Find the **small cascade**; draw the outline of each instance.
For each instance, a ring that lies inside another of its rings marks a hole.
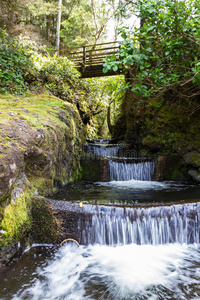
[[[200,233],[200,224],[199,220],[200,214],[200,203],[195,203],[193,204],[189,204],[168,206],[145,208],[133,208],[111,207],[101,206],[97,207],[99,211],[93,214],[91,218],[86,218],[84,226],[79,223],[79,237],[82,244],[86,245],[90,244],[111,245],[125,245],[133,243],[140,245],[147,245],[145,244],[155,245],[173,243],[188,244],[199,243]]]
[[[113,144],[113,139],[111,138],[106,138],[92,139],[87,138],[86,140],[88,143],[97,144]]]
[[[88,153],[100,156],[107,156],[111,157],[113,156],[117,156],[119,148],[117,145],[103,144],[87,144],[87,153]]]
[[[113,144],[103,143],[98,143],[103,140],[93,140],[85,145],[87,153],[101,157],[105,157],[105,161],[107,165],[108,175],[110,181],[128,181],[132,180],[147,181],[152,181],[155,171],[155,161],[147,157],[137,157],[137,154],[135,150],[131,150],[123,151],[125,148],[125,143],[122,142],[117,144]],[[125,157],[122,156],[127,154],[127,156]]]
[[[136,163],[128,163],[128,161],[124,160],[124,162],[118,162],[110,160],[109,162],[110,170],[110,180],[113,181],[122,181],[135,180],[148,181],[152,180],[154,174],[155,168],[155,162],[153,161],[144,162]]]

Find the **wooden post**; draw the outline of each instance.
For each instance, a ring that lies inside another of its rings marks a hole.
[[[86,63],[86,48],[87,47],[83,46],[83,69],[82,67],[83,73],[85,71]]]

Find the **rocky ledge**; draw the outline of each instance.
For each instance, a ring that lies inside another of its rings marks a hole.
[[[48,95],[34,95],[30,94],[25,97],[16,97],[8,95],[0,96],[0,203],[0,248],[1,250],[8,246],[19,242],[22,236],[31,226],[33,222],[31,214],[32,200],[37,194],[44,195],[48,195],[54,192],[56,184],[65,184],[78,178],[80,171],[80,163],[79,163],[84,137],[80,118],[75,105],[69,103]]]

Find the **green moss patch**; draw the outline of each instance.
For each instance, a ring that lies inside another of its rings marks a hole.
[[[30,221],[29,214],[30,196],[27,194],[25,195],[20,197],[10,203],[4,210],[3,219],[0,226],[4,232],[4,233],[0,240],[0,243],[4,246],[15,241],[22,238],[30,229],[30,225],[31,225]]]
[[[0,95],[0,124],[13,119],[18,120],[24,120],[33,127],[44,127],[49,125],[53,122],[59,123],[59,125],[63,126],[63,122],[59,118],[57,111],[60,108],[72,107],[71,103],[65,102],[58,98],[44,94],[40,95],[28,94],[22,97],[17,97],[10,95]]]
[[[49,202],[46,199],[42,198],[37,198],[37,197],[32,199],[31,212],[32,225],[31,228],[31,235],[34,241],[34,242],[47,243],[57,242],[59,239],[62,233],[61,224],[60,220],[57,218],[53,209]]]

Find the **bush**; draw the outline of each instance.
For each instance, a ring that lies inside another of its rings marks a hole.
[[[71,100],[75,97],[74,90],[76,90],[78,85],[78,78],[80,77],[80,73],[75,69],[74,63],[68,60],[67,57],[53,56],[54,57],[48,56],[39,55],[36,57],[34,57],[34,61],[39,71],[40,78],[43,82],[43,86],[45,86],[49,92],[51,94],[60,98],[64,100]]]
[[[30,54],[28,54],[27,48],[18,42],[14,39],[8,36],[6,32],[0,29],[0,92],[21,92],[26,89],[25,78],[31,70],[29,69],[34,69],[33,61],[30,58]]]
[[[190,1],[175,1],[161,0],[157,1],[153,0],[141,0],[131,4],[133,10],[138,12],[141,22],[140,28],[135,27],[133,31],[124,27],[120,29],[121,35],[124,40],[120,42],[121,47],[117,57],[111,55],[104,64],[104,73],[111,69],[116,71],[120,68],[127,69],[132,80],[132,90],[138,97],[156,97],[161,98],[168,93],[178,100],[184,98],[191,106],[191,101],[198,101],[200,93],[200,58],[199,45],[200,27],[199,20],[200,4],[198,0]]]
[[[80,76],[79,72],[75,69],[74,64],[65,57],[55,56],[50,56],[47,51],[45,46],[41,48],[36,45],[34,41],[32,41],[26,37],[19,36],[18,40],[12,38],[4,31],[0,29],[0,92],[21,93],[28,89],[32,91],[41,87],[46,89],[52,95],[59,97],[64,100],[71,100],[75,97],[74,92],[77,86],[77,80]]]

